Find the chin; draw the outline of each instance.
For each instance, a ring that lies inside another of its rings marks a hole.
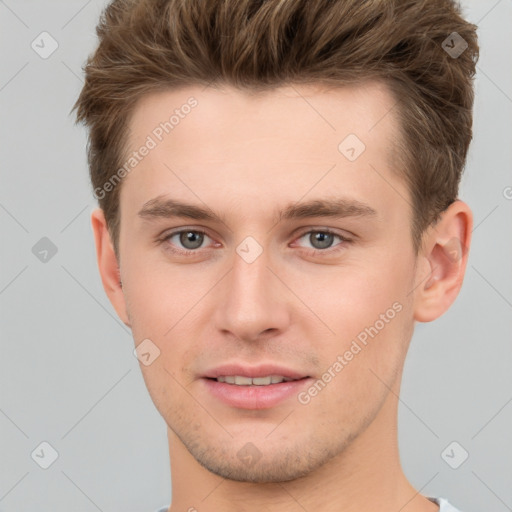
[[[250,483],[275,483],[291,481],[306,476],[317,468],[322,463],[310,464],[306,461],[292,463],[283,461],[283,459],[276,459],[275,455],[272,461],[268,461],[265,463],[258,461],[252,468],[237,460],[237,461],[230,464],[225,461],[197,459],[200,464],[210,472],[223,478],[234,481]]]
[[[349,439],[339,445],[321,446],[305,448],[307,443],[300,442],[286,447],[282,442],[278,448],[270,443],[267,445],[268,451],[259,450],[249,441],[241,450],[233,451],[233,445],[206,449],[198,444],[185,445],[188,450],[198,463],[210,472],[223,478],[239,482],[256,483],[275,483],[291,481],[308,475],[341,453],[348,444]]]

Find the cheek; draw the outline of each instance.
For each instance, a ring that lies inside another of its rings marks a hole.
[[[311,322],[312,314],[316,314],[319,327],[323,324],[331,330],[327,335],[340,341],[334,348],[339,349],[365,329],[375,325],[379,331],[389,330],[390,325],[399,323],[397,319],[402,320],[405,316],[401,312],[412,299],[411,286],[413,276],[397,269],[407,268],[408,263],[398,261],[389,264],[385,270],[380,268],[374,263],[350,265],[320,269],[315,273],[297,275],[289,274],[288,279],[294,284],[293,289],[312,313],[304,316],[302,307],[296,307],[295,314],[295,322]]]
[[[123,265],[123,272],[127,277],[123,282],[128,312],[132,320],[132,328],[136,341],[140,336],[162,338],[173,330],[173,326],[182,319],[181,323],[189,321],[187,314],[193,305],[201,291],[198,284],[192,284],[184,273],[175,268],[151,261],[148,257],[141,254],[139,258],[127,258]]]
[[[318,420],[336,429],[344,425],[348,432],[359,424],[364,425],[373,418],[392,389],[398,392],[401,371],[407,350],[409,340],[412,333],[411,324],[407,319],[411,310],[409,304],[388,311],[388,322],[366,322],[366,317],[354,311],[354,318],[338,324],[339,334],[336,342],[324,347],[316,347],[323,363],[323,372],[310,389],[306,390],[306,394],[301,396],[301,404],[309,403],[303,407],[313,407]],[[345,336],[343,329],[345,324],[356,334]]]
[[[320,327],[310,341],[322,363],[322,371],[329,371],[336,375],[329,387],[340,391],[339,400],[345,403],[352,398],[344,396],[343,390],[347,389],[363,400],[386,389],[380,379],[388,385],[392,384],[404,359],[413,328],[412,313],[412,270],[409,274],[402,269],[412,268],[412,264],[403,257],[393,256],[387,262],[383,260],[333,269],[328,275],[320,273],[310,280],[301,282],[297,289],[297,296],[307,297],[307,304],[322,322],[309,315],[306,320],[298,315],[295,320],[302,324],[304,330],[313,322]],[[318,337],[319,331],[328,332],[326,336]],[[325,330],[323,324],[327,325],[331,332]]]
[[[167,382],[165,388],[176,384],[171,374],[181,382],[186,383],[190,377],[182,367],[201,352],[200,339],[200,331],[204,324],[204,318],[210,318],[211,314],[205,314],[204,307],[210,302],[201,300],[212,286],[204,272],[195,282],[189,271],[185,271],[179,267],[154,262],[138,266],[137,261],[144,261],[142,254],[139,258],[125,259],[124,268],[127,277],[124,291],[135,345],[139,344],[146,339],[152,340],[160,353],[151,366],[140,365],[148,388],[160,393],[162,386],[158,383]],[[146,260],[150,260],[146,254]]]

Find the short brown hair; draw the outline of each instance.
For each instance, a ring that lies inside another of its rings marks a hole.
[[[462,19],[460,4],[451,0],[113,0],[104,11],[97,28],[100,44],[85,66],[85,83],[75,106],[78,120],[89,128],[88,159],[93,189],[101,188],[114,174],[121,164],[127,137],[127,126],[137,100],[151,92],[191,85],[225,84],[252,91],[267,90],[289,84],[325,84],[331,86],[354,84],[370,79],[383,80],[395,97],[401,135],[394,152],[400,164],[396,170],[407,184],[412,200],[413,213],[411,232],[415,252],[419,248],[422,234],[457,197],[459,184],[472,134],[473,81],[478,54],[476,26]],[[119,198],[121,184],[97,199],[105,215],[116,253],[119,233]]]

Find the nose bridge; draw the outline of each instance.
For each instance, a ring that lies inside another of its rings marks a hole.
[[[270,285],[267,281],[270,273],[267,267],[269,263],[268,253],[266,250],[264,255],[263,252],[253,260],[246,260],[238,251],[233,260],[233,269],[231,273],[231,291],[233,295],[241,295],[240,299],[245,299],[239,303],[242,305],[250,299],[255,303],[259,300],[262,294],[269,290]],[[242,247],[237,248],[241,251]]]
[[[282,329],[287,318],[286,305],[282,299],[282,294],[278,288],[280,284],[271,271],[266,267],[270,265],[269,251],[262,247],[258,248],[252,240],[246,240],[237,247],[233,257],[232,269],[226,277],[224,284],[224,301],[219,302],[217,309],[217,326],[220,330],[229,331],[239,338],[250,340],[257,338],[261,333],[270,329]]]

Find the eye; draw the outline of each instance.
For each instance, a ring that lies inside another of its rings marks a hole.
[[[351,240],[328,229],[318,229],[304,232],[296,240],[295,245],[303,248],[316,255],[320,253],[331,254],[344,249]],[[165,234],[159,241],[164,243],[167,249],[179,255],[185,255],[200,254],[200,249],[204,248],[205,242],[211,241],[209,245],[214,241],[206,232],[199,229],[182,229]],[[335,244],[336,238],[340,242]],[[222,245],[217,243],[217,247]],[[301,239],[305,241],[300,243]]]
[[[308,241],[312,244],[315,249],[324,249],[329,248],[332,244],[334,240],[334,236],[332,233],[322,232],[310,232],[309,234]]]
[[[178,252],[187,252],[194,251],[202,246],[205,239],[211,239],[205,232],[198,230],[186,229],[184,230],[176,231],[165,235],[162,241],[169,242],[171,246],[173,245],[178,248],[174,249]]]
[[[313,249],[313,252],[329,252],[336,251],[342,249],[344,245],[343,242],[349,243],[351,240],[329,230],[324,229],[322,230],[311,230],[302,234],[297,240],[305,239],[306,243],[310,243],[309,248],[307,245],[302,247]],[[332,247],[336,239],[340,240],[339,244],[333,248]],[[325,251],[331,248],[332,248],[332,251]]]

